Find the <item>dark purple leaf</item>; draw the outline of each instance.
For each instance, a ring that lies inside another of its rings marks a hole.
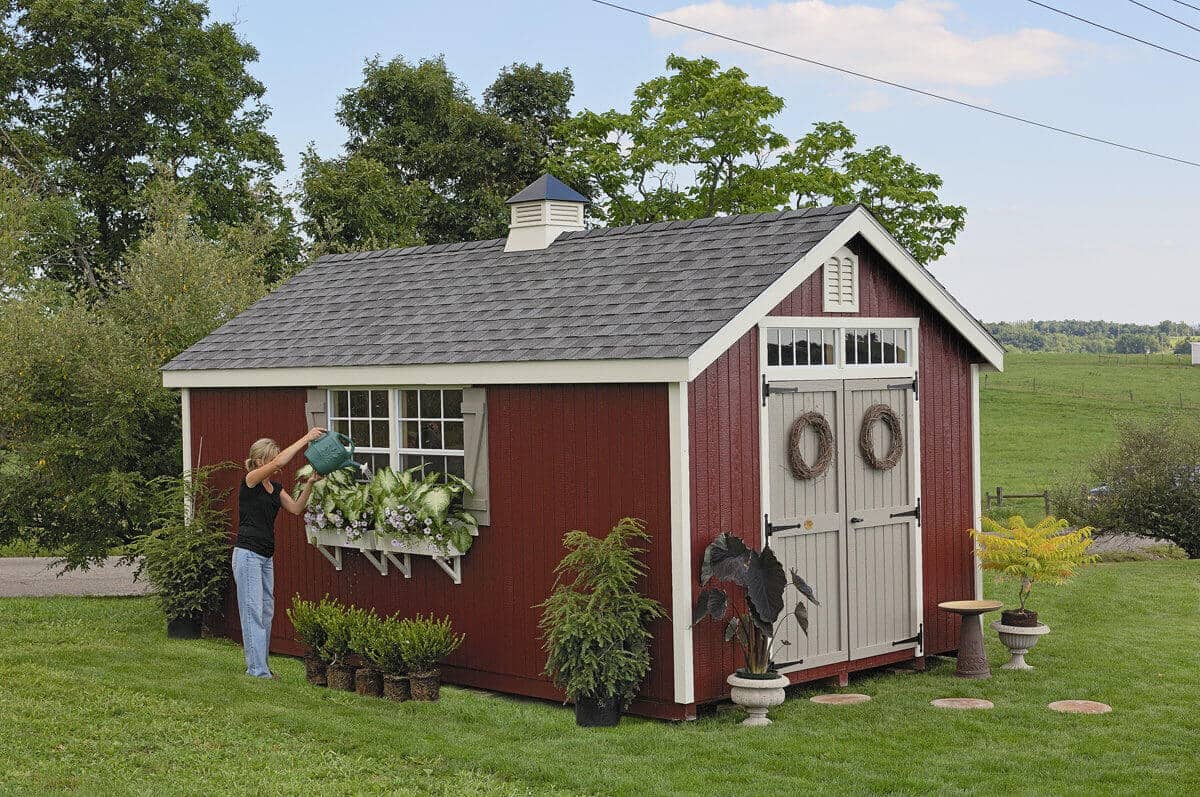
[[[812,588],[798,573],[795,568],[791,568],[790,573],[793,585],[809,600],[816,606],[820,606],[819,600],[815,597],[815,593]]]
[[[700,591],[693,613],[693,625],[697,624],[710,615],[715,621],[720,619],[725,615],[728,605],[728,595],[722,590],[714,588]]]
[[[782,565],[769,546],[760,552],[751,552],[749,566],[746,573],[746,584],[748,596],[756,621],[760,620],[767,626],[767,635],[784,608],[784,599],[783,595],[787,580]]]
[[[750,552],[741,539],[725,531],[712,541],[706,549],[702,563],[700,578],[702,585],[707,584],[709,580],[730,581],[741,586],[745,586],[745,574]]]
[[[724,633],[724,638],[726,642],[732,641],[738,632],[739,624],[739,618],[735,615],[730,621]]]
[[[794,613],[795,618],[803,632],[807,636],[809,628],[809,617],[806,605],[801,601],[797,601]]]

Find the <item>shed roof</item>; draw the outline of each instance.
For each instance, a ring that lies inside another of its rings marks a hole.
[[[489,363],[530,361],[686,358],[741,312],[859,206],[837,206],[566,232],[545,249],[504,253],[504,239],[335,255],[323,257],[164,366],[165,371],[298,367]]]

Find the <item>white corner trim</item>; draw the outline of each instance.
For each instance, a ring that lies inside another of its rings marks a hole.
[[[693,634],[691,628],[692,602],[692,581],[689,430],[688,409],[688,382],[681,381],[668,384],[669,418],[671,520],[671,582],[672,600],[671,611],[674,694],[676,703],[688,704],[695,703]]]
[[[864,208],[858,207],[781,276],[691,355],[688,361],[689,378],[695,378],[824,264],[836,252],[856,235],[860,235],[878,251],[924,299],[985,357],[988,363],[999,371],[1003,370],[1004,349],[989,336],[981,325],[960,306]]]
[[[971,424],[972,446],[972,484],[973,528],[980,528],[982,513],[981,459],[980,397],[979,364],[971,364]],[[983,599],[983,576],[982,565],[974,541],[971,540],[974,565],[974,590],[976,599]]]
[[[192,471],[192,440],[190,394],[189,389],[185,388],[181,392],[181,425],[182,473],[185,477]],[[185,493],[184,506],[184,515],[186,520],[190,521],[192,516],[192,505],[190,495]]]
[[[162,371],[163,386],[170,388],[286,387],[309,386],[374,386],[525,384],[603,383],[657,383],[682,381],[688,378],[688,360],[674,359],[585,360],[456,364],[223,369]]]

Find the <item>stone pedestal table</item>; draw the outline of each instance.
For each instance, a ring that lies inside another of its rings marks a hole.
[[[978,600],[961,600],[938,603],[939,609],[960,615],[961,619],[960,637],[956,671],[956,677],[975,679],[988,679],[991,675],[984,647],[981,614],[1001,609],[1002,603],[998,601]]]

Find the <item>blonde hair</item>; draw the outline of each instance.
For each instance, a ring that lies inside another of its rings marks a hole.
[[[269,461],[279,454],[280,450],[278,445],[272,438],[262,438],[255,441],[251,446],[249,450],[248,457],[244,463],[246,470],[250,471],[261,465]]]

